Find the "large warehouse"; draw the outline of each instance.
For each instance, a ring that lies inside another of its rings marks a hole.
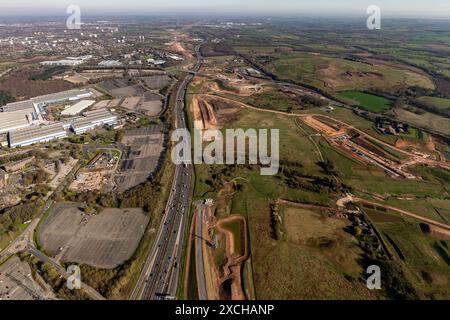
[[[71,127],[73,131],[77,134],[81,134],[107,124],[109,125],[113,125],[117,123],[117,116],[114,115],[106,109],[101,109],[97,110],[83,113],[83,117],[79,117],[75,119],[71,122]]]
[[[83,100],[63,110],[61,113],[62,116],[74,116],[79,114],[86,109],[93,105],[96,101],[94,100]]]
[[[4,133],[13,130],[24,128],[30,126],[33,122],[38,120],[38,115],[37,110],[31,101],[25,101],[19,102],[11,103],[3,107],[3,112],[0,113],[0,133]]]
[[[10,103],[0,108],[0,133],[3,133],[28,127],[34,124],[40,124],[40,113],[44,111],[43,108],[46,105],[59,102],[80,100],[91,96],[92,94],[89,90],[81,89],[67,91],[36,97],[26,101]]]
[[[97,110],[83,113],[83,116],[76,117],[63,122],[56,123],[39,126],[35,125],[27,128],[13,131],[10,131],[8,135],[9,148],[28,146],[32,144],[52,141],[52,140],[64,138],[68,136],[68,130],[71,129],[76,134],[82,134],[88,131],[95,129],[104,125],[113,125],[117,123],[117,116],[114,115],[106,109]]]
[[[27,146],[36,143],[48,142],[53,140],[67,137],[67,133],[60,123],[43,126],[35,126],[20,130],[16,131],[13,131],[8,134],[9,140],[9,144],[10,148]]]

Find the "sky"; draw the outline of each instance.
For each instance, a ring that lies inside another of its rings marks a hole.
[[[70,4],[78,5],[83,13],[88,14],[179,14],[202,15],[206,14],[223,15],[233,14],[254,15],[273,15],[282,14],[320,16],[361,16],[366,15],[366,8],[370,5],[378,5],[385,16],[436,18],[450,19],[450,0],[310,0],[37,0],[0,0],[0,15],[28,15],[33,14],[46,15],[63,15]]]

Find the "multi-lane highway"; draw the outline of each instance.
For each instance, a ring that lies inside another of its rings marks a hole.
[[[174,180],[164,215],[156,238],[151,252],[146,262],[137,284],[131,296],[131,299],[138,300],[145,300],[162,299],[176,296],[180,272],[180,263],[182,258],[184,243],[184,236],[186,224],[189,212],[189,199],[191,191],[192,172],[192,168],[190,164],[178,164],[176,168]],[[188,85],[192,80],[195,73],[199,71],[203,61],[200,51],[200,46],[196,47],[197,62],[193,69],[184,79],[178,89],[176,97],[175,114],[175,127],[178,129],[187,128],[184,111],[185,107],[185,98]]]

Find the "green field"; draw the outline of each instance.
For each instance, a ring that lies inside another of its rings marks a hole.
[[[338,275],[328,263],[335,263],[336,257],[311,253],[310,249],[283,238],[276,240],[271,235],[271,203],[278,198],[283,198],[291,201],[334,206],[338,195],[325,189],[319,192],[298,188],[289,187],[279,176],[261,176],[258,168],[246,166],[197,165],[195,195],[197,199],[210,197],[215,198],[221,186],[220,182],[234,181],[236,188],[231,200],[218,210],[220,218],[235,212],[241,214],[248,220],[251,251],[254,270],[254,278],[257,298],[280,298],[284,299],[306,297],[338,297],[335,288],[339,287],[354,288],[354,284],[348,284],[342,275]],[[406,180],[392,178],[376,166],[361,164],[329,146],[322,138],[315,137],[322,155],[334,164],[339,180],[351,187],[353,193],[360,197],[372,200],[370,194],[389,196],[407,196],[428,197],[435,205],[425,205],[415,212],[426,217],[440,220],[439,214],[433,209],[437,207],[442,208],[445,215],[448,203],[442,199],[446,193],[445,185],[432,175],[426,180]],[[283,160],[301,164],[298,170],[307,176],[325,177],[317,163],[320,159],[316,149],[309,137],[313,132],[305,126],[306,133],[297,126],[293,117],[248,109],[242,109],[238,114],[238,120],[228,127],[237,128],[278,128],[280,132],[280,152]],[[313,290],[305,290],[296,279],[309,278],[307,268],[298,269],[299,264],[316,268],[320,264],[320,270],[330,278],[330,285],[319,293]],[[410,209],[409,203],[404,201],[388,202],[401,208]],[[371,130],[368,124],[358,117],[360,124]],[[347,297],[354,297],[352,291],[345,288]],[[280,228],[286,235],[286,221]],[[291,290],[285,291],[286,284],[290,286]],[[306,227],[301,223],[299,228]],[[295,273],[295,277],[288,276]]]
[[[311,85],[324,90],[333,91],[375,89],[382,89],[389,90],[395,87],[403,87],[417,86],[427,88],[434,88],[434,84],[427,76],[408,70],[396,65],[375,64],[371,65],[367,64],[324,55],[304,53],[288,53],[280,54],[279,53],[271,55],[272,59],[269,63],[263,65],[267,70],[281,78]]]
[[[363,253],[354,237],[343,230],[349,225],[348,221],[328,218],[320,213],[306,209],[286,205],[280,207],[281,223],[280,227],[283,231],[283,236],[277,240],[272,240],[272,245],[276,246],[276,250],[270,250],[262,257],[258,257],[263,265],[259,266],[256,272],[256,287],[259,299],[355,299],[359,300],[379,298],[378,293],[367,289],[364,282],[360,277],[363,270],[360,264],[360,258]]]
[[[392,107],[392,102],[386,98],[362,92],[354,91],[344,91],[337,94],[339,97],[343,97],[352,100],[355,104],[368,111],[378,113],[382,113],[388,110]]]
[[[428,112],[422,112],[419,114],[412,112],[408,110],[398,108],[394,111],[397,118],[401,121],[407,122],[419,128],[422,128],[434,131],[445,135],[450,136],[450,119],[439,115]]]
[[[390,249],[395,254],[394,257],[398,264],[402,266],[405,275],[410,284],[412,284],[421,299],[450,299],[450,255],[449,247],[450,241],[441,240],[423,232],[417,222],[404,218],[403,222],[375,223],[378,229],[388,241],[387,242]]]
[[[236,220],[223,225],[223,228],[231,232],[234,236],[234,244],[235,252],[242,255],[245,253],[245,248],[242,242],[243,237],[243,233],[241,220]]]
[[[435,97],[424,96],[417,99],[417,100],[431,106],[436,108],[445,110],[450,109],[450,99],[441,98]]]
[[[298,98],[292,95],[273,89],[273,90],[258,93],[246,99],[248,104],[255,106],[259,108],[287,112],[304,109]]]

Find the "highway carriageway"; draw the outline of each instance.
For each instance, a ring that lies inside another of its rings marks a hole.
[[[180,263],[183,255],[184,241],[187,217],[189,213],[189,198],[191,193],[192,169],[191,163],[176,166],[174,181],[164,215],[152,250],[148,257],[138,282],[130,298],[134,300],[145,300],[164,299],[168,297],[175,297],[179,281]],[[184,115],[185,103],[187,88],[194,76],[190,73],[184,79],[177,91],[175,111],[176,119],[176,128],[186,128],[186,120]],[[199,70],[203,61],[199,47],[196,48],[197,59],[197,63],[194,68],[194,73]]]

